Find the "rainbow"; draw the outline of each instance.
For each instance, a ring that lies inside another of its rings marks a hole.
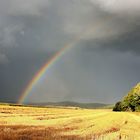
[[[93,28],[89,28],[82,32],[81,35],[76,37],[73,41],[68,44],[67,44],[54,55],[50,60],[45,63],[46,64],[41,67],[41,68],[29,82],[24,90],[21,94],[21,95],[18,100],[18,104],[22,104],[30,93],[35,86],[44,74],[50,69],[52,65],[58,61],[67,51],[75,46],[82,38],[82,37],[86,35],[92,31],[94,31],[95,34],[96,32],[102,24],[106,23],[105,22],[103,23],[96,23],[96,26]]]
[[[22,104],[23,103],[25,99],[32,90],[33,88],[38,82],[42,76],[43,75],[50,69],[48,68],[52,68],[50,67],[59,60],[59,57],[60,59],[62,55],[63,56],[69,49],[73,47],[73,43],[69,43],[71,44],[66,45],[60,50],[48,61],[46,62],[48,63],[44,63],[46,64],[41,67],[41,68],[35,75],[32,79],[27,85],[27,86],[21,95],[18,101],[19,104]]]

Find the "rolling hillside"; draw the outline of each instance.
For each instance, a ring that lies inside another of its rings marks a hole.
[[[102,108],[110,106],[109,105],[109,104],[95,103],[82,103],[67,101],[63,101],[65,102],[51,102],[39,104],[39,105],[48,106],[62,106],[69,107],[67,106],[76,107],[85,108],[90,109],[95,108],[93,109],[98,108]]]

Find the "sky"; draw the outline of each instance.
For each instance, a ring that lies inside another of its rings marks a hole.
[[[0,0],[0,102],[17,102],[22,93],[30,81],[41,67],[46,63],[61,49],[67,44],[74,42],[73,47],[67,51],[64,55],[60,57],[43,76],[33,89],[24,102],[38,103],[66,101],[87,102],[112,103],[121,100],[122,97],[127,94],[130,89],[140,81],[140,39],[140,0],[58,0],[6,0]],[[79,38],[76,42],[75,38]]]

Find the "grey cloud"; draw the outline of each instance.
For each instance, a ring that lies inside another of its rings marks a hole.
[[[102,10],[103,9],[105,11],[112,13],[119,14],[121,16],[125,16],[123,15],[127,16],[126,15],[130,17],[140,16],[139,11],[140,13],[140,1],[136,0],[122,0],[124,1],[120,0],[91,0],[91,2],[98,4]]]
[[[128,52],[140,55],[140,44],[139,40],[140,36],[139,32],[136,32],[140,30],[138,30],[134,32],[132,32],[129,34],[122,36],[118,39],[113,41],[114,42],[110,42],[106,43],[104,48],[102,47],[104,49],[116,50],[122,52]]]
[[[14,27],[7,25],[7,27],[2,27],[4,31],[3,38],[2,42],[7,43],[15,43],[17,46],[15,37],[16,32],[25,33],[24,29],[31,28],[41,33],[36,32],[33,36],[40,40],[46,44],[46,41],[51,43],[47,48],[53,49],[57,49],[61,48],[58,44],[62,46],[71,39],[72,40],[75,38],[79,37],[79,40],[87,40],[91,39],[95,40],[100,39],[100,41],[109,40],[115,39],[124,34],[128,32],[131,32],[136,29],[136,23],[139,27],[138,17],[134,19],[130,19],[125,16],[121,17],[116,14],[112,12],[104,11],[104,8],[101,8],[100,4],[97,4],[97,2],[103,5],[106,3],[103,0],[95,2],[95,0],[91,5],[91,0],[87,1],[83,0],[79,1],[67,1],[63,0],[57,1],[56,0],[50,1],[43,1],[45,0],[37,1],[38,0],[32,1],[27,2],[26,0],[24,3],[23,3],[16,0],[8,2],[1,2],[4,7],[8,6],[11,14],[12,15],[6,14],[6,20],[1,19],[5,23],[10,23],[10,25],[12,21],[15,27],[15,25],[19,28],[14,31]],[[51,42],[50,41],[52,37],[55,37],[55,40],[59,40],[61,37],[65,40],[63,44]],[[5,19],[5,12],[7,12],[4,8],[2,14]],[[50,28],[45,29],[46,25],[50,25]],[[37,13],[40,12],[39,15],[34,13]],[[34,28],[38,28],[40,26],[39,30]],[[113,4],[115,3],[109,2],[109,3]],[[46,38],[43,37],[46,35]],[[47,33],[51,32],[51,34]],[[12,20],[15,19],[15,21]]]
[[[60,15],[62,27],[61,28],[67,33],[65,34],[78,37],[82,40],[88,40],[90,39],[95,40],[100,39],[100,41],[108,40],[112,40],[118,38],[118,37],[128,33],[132,32],[137,29],[140,25],[140,24],[139,20],[140,16],[132,16],[132,19],[128,16],[122,14],[126,12],[121,11],[120,15],[113,12],[110,12],[106,11],[104,7],[99,5],[104,5],[106,1],[95,1],[91,3],[93,4],[89,3],[92,1],[86,1],[82,0],[79,2],[80,1],[69,2],[62,0],[59,3],[59,5],[56,1],[53,3],[57,4],[57,8],[58,12]],[[114,2],[110,1],[111,5],[115,6]],[[65,6],[61,4],[64,2]],[[121,2],[117,2],[120,3],[121,6]],[[137,4],[136,2],[135,7]],[[118,11],[120,11],[119,8]],[[99,4],[96,3],[98,2]]]
[[[17,46],[17,42],[16,38],[17,40],[16,35],[17,33],[21,33],[22,31],[23,26],[18,24],[19,25],[9,25],[4,27],[6,28],[1,28],[0,41],[1,46],[6,47],[13,47]]]
[[[5,1],[6,0],[1,0],[0,9],[2,10],[0,10],[3,15],[9,15],[7,16],[14,15],[12,16],[21,15],[26,15],[39,16],[42,8],[42,7],[46,8],[44,7],[48,6],[48,0],[23,0],[25,1],[11,0],[13,1],[9,0]]]
[[[135,55],[140,55],[140,46],[139,48],[140,44],[139,39],[140,37],[139,28],[138,28],[132,32],[123,34],[124,35],[120,35],[120,36],[115,38],[111,40],[101,40],[103,41],[98,40],[94,40],[90,39],[92,40],[83,41],[84,47],[85,45],[84,50],[91,51],[112,51],[124,53],[131,53]]]
[[[123,2],[119,1],[117,9],[113,3],[116,1],[111,0],[106,3],[104,0],[97,1],[85,0],[26,0],[22,1],[16,0],[0,0],[0,59],[1,63],[8,61],[7,65],[0,65],[0,100],[9,101],[16,101],[25,87],[39,69],[45,63],[58,51],[67,44],[74,42],[74,47],[67,52],[50,70],[50,76],[32,95],[30,99],[37,100],[39,99],[40,101],[50,99],[57,101],[57,99],[87,101],[94,101],[98,100],[104,102],[114,101],[123,95],[124,91],[127,91],[135,82],[139,80],[137,76],[139,72],[139,57],[135,55],[129,55],[123,52],[134,52],[138,54],[139,50],[139,28],[140,24],[139,19],[139,14],[135,10],[139,11],[136,4],[132,4],[133,9],[130,9],[129,17],[127,13],[130,4],[130,0],[125,8]],[[101,99],[100,93],[109,93],[111,99],[103,98]],[[47,91],[48,95],[44,93]],[[40,92],[39,96],[36,94]],[[42,97],[38,97],[42,94]]]
[[[9,61],[6,55],[4,54],[0,54],[0,64],[5,64],[9,62]]]

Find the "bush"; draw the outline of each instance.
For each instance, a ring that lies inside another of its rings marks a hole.
[[[116,103],[113,109],[113,111],[122,111],[121,101],[120,103],[120,101]]]

